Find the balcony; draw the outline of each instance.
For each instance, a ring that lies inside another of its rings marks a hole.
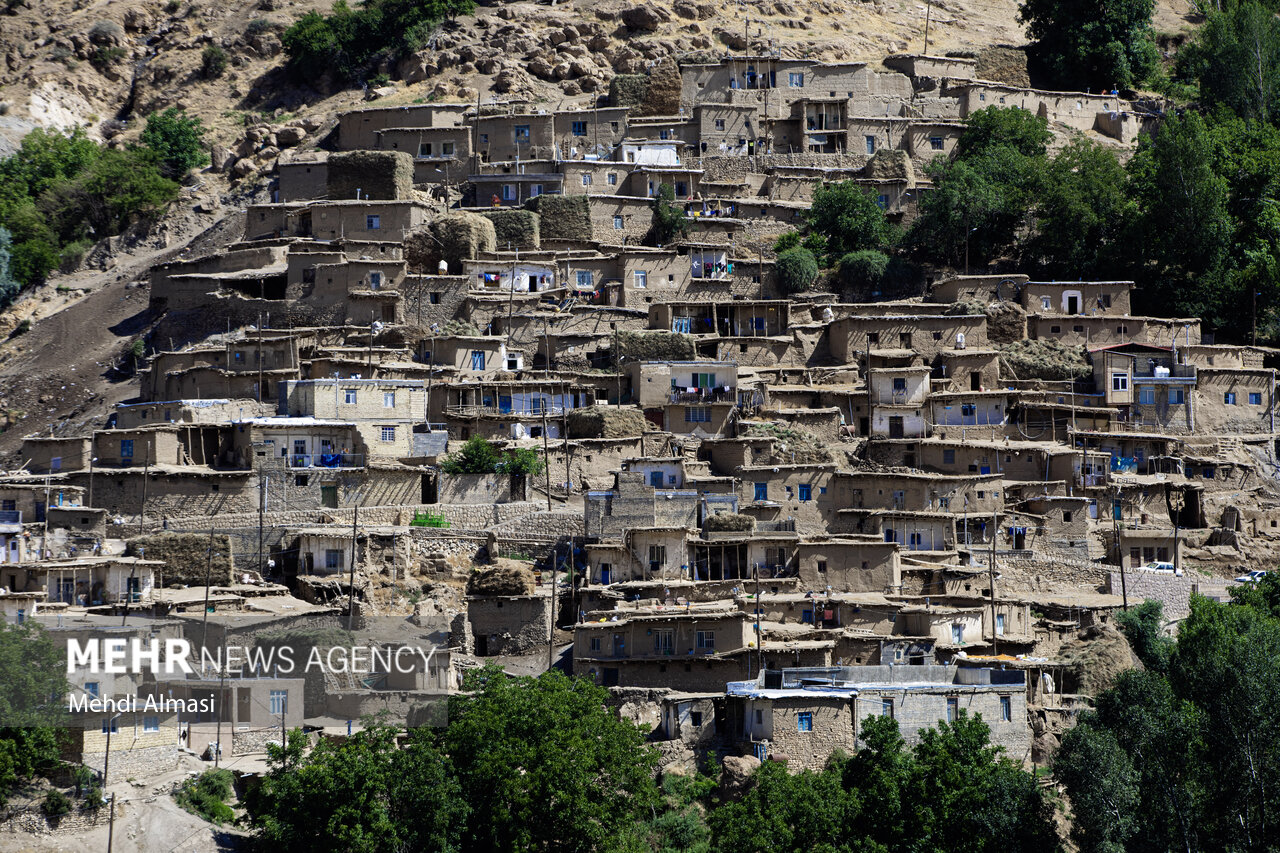
[[[922,387],[914,394],[906,390],[880,391],[874,394],[876,404],[883,405],[905,406],[910,405],[923,405],[925,398]]]
[[[732,389],[719,387],[713,388],[699,389],[695,391],[673,389],[670,393],[670,402],[680,404],[736,403],[736,392]]]
[[[325,468],[329,469],[346,468],[358,468],[364,466],[364,454],[339,453],[295,454],[288,456],[288,468]]]

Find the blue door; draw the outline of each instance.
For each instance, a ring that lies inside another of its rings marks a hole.
[[[611,572],[610,568],[602,566],[600,570],[600,581],[602,585],[609,585]]]
[[[663,480],[663,473],[660,471],[652,471],[649,476],[650,485],[655,488],[660,488],[664,485]]]

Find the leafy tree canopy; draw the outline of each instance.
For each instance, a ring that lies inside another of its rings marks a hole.
[[[313,10],[304,15],[283,33],[282,42],[289,59],[288,71],[298,82],[313,82],[328,73],[345,82],[356,82],[382,59],[394,60],[424,48],[438,25],[445,20],[474,11],[474,0],[364,0],[355,10],[344,0],[337,0],[327,16]]]
[[[1131,617],[1124,626],[1144,659],[1166,667],[1125,672],[1066,736],[1053,768],[1074,804],[1073,838],[1082,851],[1133,851],[1274,849],[1277,829],[1274,816],[1280,812],[1280,710],[1272,699],[1280,689],[1280,579],[1273,574],[1252,588],[1239,590],[1228,605],[1193,596],[1190,615],[1182,624],[1175,644],[1153,643],[1149,636],[1159,608],[1149,607]]]
[[[781,252],[777,257],[775,269],[780,286],[788,293],[802,292],[812,286],[817,277],[819,270],[818,263],[812,252],[802,246],[798,246]]]
[[[1033,55],[1055,86],[1072,91],[1102,91],[1139,85],[1157,70],[1159,59],[1151,28],[1155,0],[1023,0],[1019,8],[1019,21],[1027,25]]]
[[[209,163],[209,158],[204,146],[203,137],[204,127],[199,117],[185,115],[184,111],[176,107],[170,107],[162,112],[149,115],[141,135],[141,143],[154,151],[160,161],[164,174],[169,177],[182,177],[194,168]]]

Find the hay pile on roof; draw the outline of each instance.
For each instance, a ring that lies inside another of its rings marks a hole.
[[[642,74],[617,74],[612,78],[609,88],[609,102],[612,107],[637,107],[644,100],[648,82],[647,76]]]
[[[697,356],[693,337],[687,334],[663,331],[621,331],[616,336],[618,351],[613,357],[616,365],[619,356],[629,361],[685,361],[692,360]]]
[[[535,587],[533,573],[528,567],[507,564],[476,570],[471,574],[468,585],[468,595],[495,595],[499,596],[524,595],[532,595]]]
[[[567,415],[569,437],[578,439],[589,438],[625,438],[639,435],[651,427],[638,409],[631,407],[622,408],[606,407],[594,407],[572,410]]]
[[[187,533],[165,532],[136,538],[129,541],[126,552],[128,556],[143,557],[148,560],[163,560],[166,564],[163,574],[165,584],[205,585],[206,572],[212,584],[227,584],[233,581],[234,565],[229,537],[225,534],[215,534],[212,539],[213,557],[209,558],[210,536],[206,533]]]
[[[538,214],[529,210],[509,209],[486,211],[479,214],[494,224],[497,245],[502,248],[536,249],[540,247],[540,218]]]
[[[706,531],[719,532],[749,532],[754,530],[756,525],[756,519],[746,515],[730,513],[720,513],[708,516],[704,520],[703,527]]]
[[[783,424],[754,421],[741,423],[739,435],[746,438],[767,437],[775,438],[771,450],[765,453],[758,453],[754,456],[753,465],[784,464],[827,464],[835,462],[835,458],[830,449],[819,437],[805,430],[794,428]]]
[[[526,209],[535,210],[539,217],[540,238],[543,242],[552,241],[591,242],[593,235],[589,197],[585,195],[553,195],[545,194],[536,197],[526,204]]]
[[[632,113],[639,116],[672,116],[678,113],[681,105],[682,79],[678,65],[674,59],[668,57],[649,72],[643,100]]]
[[[1006,300],[999,300],[988,303],[976,298],[968,297],[949,304],[942,312],[947,316],[969,316],[986,315],[988,340],[993,344],[1008,344],[1023,340],[1026,334],[1026,314],[1019,304]]]
[[[1091,696],[1096,696],[1110,688],[1121,673],[1129,669],[1143,668],[1122,633],[1112,626],[1091,626],[1063,644],[1056,656],[1060,662],[1069,666],[1072,673],[1076,676],[1078,687],[1077,692]]]
[[[979,299],[971,297],[967,297],[948,304],[942,311],[944,316],[973,316],[985,314],[986,309],[986,303]]]
[[[410,268],[421,273],[435,274],[440,259],[445,260],[453,271],[461,270],[461,260],[476,258],[480,252],[491,252],[497,249],[496,229],[493,222],[483,216],[467,212],[456,212],[438,218],[431,222],[426,231],[412,233],[405,241],[404,254]]]
[[[352,151],[330,154],[328,158],[327,181],[328,197],[333,200],[353,200],[359,197],[378,200],[400,200],[413,198],[413,159],[406,151]]]
[[[867,162],[863,169],[863,177],[879,180],[905,180],[909,188],[915,186],[915,177],[913,164],[907,152],[899,149],[879,148]]]
[[[1026,335],[1026,314],[1019,304],[1005,300],[989,303],[985,310],[987,321],[987,338],[993,344],[1010,344],[1024,339]]]
[[[1020,380],[1033,379],[1064,381],[1085,378],[1092,374],[1092,369],[1088,361],[1085,346],[1071,346],[1052,340],[1031,339],[1017,341],[1000,347],[1001,377]]]

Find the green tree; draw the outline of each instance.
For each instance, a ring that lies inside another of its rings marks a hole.
[[[1214,171],[1216,146],[1202,117],[1190,112],[1182,118],[1168,117],[1153,136],[1141,144],[1128,167],[1139,210],[1135,225],[1145,273],[1138,295],[1138,309],[1157,311],[1167,316],[1216,318],[1221,278],[1234,225],[1228,209],[1228,182]]]
[[[1200,96],[1207,106],[1225,106],[1241,117],[1266,122],[1276,119],[1280,98],[1280,24],[1273,10],[1252,0],[1238,3],[1228,3],[1210,13],[1205,24],[1196,35],[1195,41],[1178,55],[1178,74],[1198,80]]]
[[[1047,853],[1060,849],[1052,824],[1052,807],[1032,777],[1002,754],[1002,749],[989,743],[989,728],[978,718],[962,714],[958,720],[925,730],[913,750],[907,748],[892,717],[871,717],[862,721],[860,737],[864,744],[853,757],[834,756],[824,771],[790,774],[776,763],[767,763],[757,772],[753,785],[740,800],[714,808],[708,816],[715,850],[730,853],[821,850],[836,853],[880,853],[887,851],[1019,851]]]
[[[953,159],[935,159],[925,168],[936,188],[921,199],[919,215],[908,234],[908,244],[920,258],[958,266],[984,265],[1014,248],[1018,237],[1030,223],[1031,211],[1043,183],[1046,164],[1044,150],[1048,137],[1045,122],[1018,108],[990,107],[970,115]]]
[[[18,781],[50,773],[58,764],[61,732],[66,715],[64,698],[67,691],[65,650],[39,625],[29,622],[22,625],[0,623],[0,803],[4,802]]]
[[[1046,118],[1034,115],[1024,108],[991,106],[978,110],[968,117],[965,129],[956,145],[955,157],[961,159],[972,159],[1002,148],[1010,148],[1025,157],[1043,157],[1052,138]]]
[[[541,475],[545,469],[545,463],[542,454],[532,448],[515,448],[508,451],[495,466],[496,473],[514,476],[529,477]]]
[[[1140,795],[1139,776],[1130,758],[1110,731],[1091,725],[1078,725],[1063,736],[1062,745],[1053,762],[1053,771],[1058,780],[1072,793],[1074,819],[1071,825],[1071,837],[1083,853],[1124,853],[1140,828],[1138,815]]]
[[[1129,191],[1127,174],[1111,151],[1082,139],[1073,141],[1050,161],[1032,207],[1033,228],[1022,249],[1022,256],[1029,266],[1054,279],[1102,279],[1113,275],[1129,250],[1127,240],[1136,219],[1137,206]]]
[[[1240,590],[1229,605],[1193,595],[1189,616],[1182,623],[1165,671],[1126,671],[1096,702],[1095,711],[1082,713],[1076,728],[1066,735],[1053,767],[1074,805],[1074,836],[1084,851],[1267,850],[1276,848],[1280,792],[1280,712],[1272,698],[1280,691],[1280,620],[1276,613],[1280,581],[1267,579],[1255,589]],[[1139,622],[1150,625],[1153,608]]]
[[[502,458],[493,444],[477,434],[468,439],[460,450],[440,460],[440,470],[447,474],[493,474]]]
[[[497,851],[543,849],[582,851],[608,850],[638,822],[651,816],[660,799],[653,777],[657,753],[644,744],[644,732],[605,707],[607,691],[584,680],[570,678],[555,670],[536,678],[510,678],[493,666],[469,675],[466,692],[450,697],[449,720],[443,746],[453,762],[464,798],[471,809],[464,840],[467,849]]]
[[[873,289],[881,283],[889,266],[890,258],[881,252],[870,249],[845,254],[839,261],[838,276],[840,282],[844,287],[862,291]]]
[[[218,45],[210,44],[203,49],[201,56],[202,61],[201,70],[202,76],[208,79],[220,77],[226,70],[228,63],[228,57],[226,51]]]
[[[826,238],[826,248],[830,264],[834,264],[845,254],[865,250],[880,250],[886,247],[893,237],[893,227],[871,195],[865,188],[852,180],[819,185],[814,189],[812,205],[805,215],[809,230]]]
[[[8,230],[0,225],[0,307],[4,307],[13,301],[19,291],[21,286],[12,273],[12,236]]]
[[[435,851],[449,853],[462,850],[460,838],[467,810],[448,758],[440,751],[432,729],[413,729],[403,746],[398,745],[396,729],[375,723],[340,744],[323,738],[311,754],[303,756],[305,738],[299,730],[289,732],[287,749],[271,748],[269,756],[270,772],[246,800],[250,823],[265,848],[292,853],[375,853],[386,850]]]
[[[775,266],[778,281],[783,290],[788,293],[797,293],[808,289],[816,279],[819,271],[818,263],[812,252],[803,247],[796,247],[783,251],[778,255]]]
[[[363,0],[358,9],[353,9],[343,0],[338,0],[327,16],[314,11],[305,14],[282,34],[282,43],[289,58],[288,70],[297,82],[310,83],[330,74],[345,82],[361,80],[371,68],[383,60],[395,60],[426,47],[432,34],[442,21],[474,11],[474,0]]]
[[[162,112],[149,115],[139,140],[158,156],[164,174],[169,177],[183,177],[194,168],[207,164],[209,159],[203,140],[204,129],[201,120],[195,116],[189,116],[178,107],[170,107]]]
[[[766,762],[757,770],[751,788],[740,800],[724,804],[710,813],[708,820],[712,833],[714,850],[724,853],[777,853],[849,850],[840,840],[852,822],[853,804],[836,773],[805,771],[791,774],[782,763]]]
[[[651,237],[653,242],[660,246],[687,235],[691,226],[681,206],[675,202],[674,188],[670,185],[664,183],[659,185],[654,204],[654,211]]]
[[[1032,45],[1032,56],[1057,87],[1073,90],[1105,91],[1115,87],[1128,87],[1140,84],[1157,70],[1160,57],[1150,29],[1155,0],[1022,0],[1017,20],[1026,25]]]
[[[1117,615],[1117,622],[1134,652],[1146,667],[1150,670],[1163,673],[1168,671],[1170,658],[1173,648],[1173,642],[1164,633],[1163,605],[1159,600],[1147,599],[1140,605]]]
[[[94,163],[73,177],[53,184],[41,194],[36,206],[63,245],[88,237],[96,238],[120,233],[135,221],[156,219],[178,195],[178,184],[161,175],[151,154],[145,151],[108,149],[103,151]]]

